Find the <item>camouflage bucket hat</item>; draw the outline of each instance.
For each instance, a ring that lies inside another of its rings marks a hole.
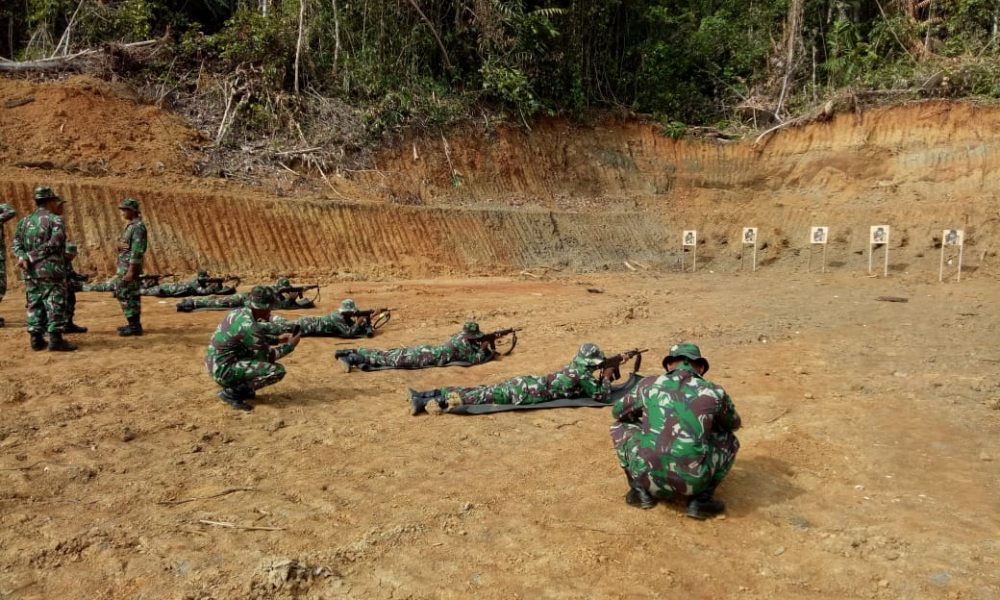
[[[277,278],[276,284],[276,288],[280,289],[292,287],[289,279],[285,277]]]
[[[46,187],[39,187],[34,190],[34,201],[39,204],[52,200],[63,201],[63,199],[54,193],[53,189]]]
[[[130,197],[125,199],[119,204],[118,209],[128,209],[139,213],[139,202],[135,199]]]
[[[273,306],[275,302],[275,296],[273,290],[264,286],[255,286],[250,292],[248,296],[248,304],[251,309],[260,310],[270,310]]]
[[[701,362],[705,368],[706,373],[709,369],[709,363],[707,359],[703,357],[698,346],[692,343],[685,342],[672,346],[669,351],[668,355],[664,358],[663,363],[664,369],[669,361],[673,359],[682,358],[688,359],[692,363],[696,363]]]
[[[199,279],[207,279],[209,276],[208,272],[203,270],[199,270],[195,276]]]
[[[78,248],[75,244],[71,243],[67,243],[65,247],[65,254],[70,255],[74,255],[74,256],[78,254]]]
[[[606,359],[605,355],[596,344],[590,343],[584,343],[579,349],[576,360],[580,361],[588,366],[597,366]]]
[[[344,313],[353,312],[357,312],[357,307],[353,299],[344,299],[341,303],[339,308],[339,312]]]
[[[463,332],[467,334],[475,334],[477,335],[481,333],[480,327],[477,322],[473,321],[469,321],[464,324],[463,328]]]

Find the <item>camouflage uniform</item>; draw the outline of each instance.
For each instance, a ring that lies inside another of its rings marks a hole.
[[[6,264],[6,252],[5,229],[4,224],[16,216],[14,209],[8,204],[0,203],[0,302],[6,294],[7,283]]]
[[[374,330],[369,322],[363,319],[351,317],[350,314],[359,311],[352,299],[345,299],[341,304],[337,312],[322,316],[312,316],[302,317],[289,322],[300,325],[303,337],[335,337],[349,339],[353,338],[370,337],[374,336]]]
[[[83,284],[80,291],[85,292],[115,292],[116,279],[113,278],[103,282],[91,284]]]
[[[599,401],[607,397],[611,389],[611,381],[595,378],[593,373],[604,359],[604,355],[594,344],[584,344],[572,362],[566,367],[556,372],[543,376],[520,376],[501,383],[468,388],[458,387],[442,388],[438,394],[456,400],[455,404],[469,405],[488,404],[509,404],[524,405],[537,404],[561,399],[580,398],[592,398]]]
[[[148,242],[146,226],[138,212],[138,202],[128,197],[118,208],[127,208],[135,211],[136,215],[124,228],[119,238],[116,268],[116,287],[115,294],[125,316],[130,322],[139,318],[141,314],[141,302],[140,291],[141,283],[138,278],[130,282],[125,282],[124,278],[131,265],[138,265],[140,273]]]
[[[428,367],[443,366],[453,362],[461,362],[473,364],[486,363],[496,355],[489,348],[484,348],[475,339],[481,335],[478,324],[471,322],[466,324],[462,331],[452,337],[443,345],[425,345],[413,347],[382,350],[361,348],[337,352],[337,358],[346,365],[357,366],[387,367],[402,369],[415,369]]]
[[[721,387],[702,378],[690,363],[684,362],[678,367],[662,376],[645,378],[627,395],[613,406],[613,415],[617,422],[611,428],[611,435],[620,464],[630,479],[655,496],[666,499],[710,494],[724,478],[732,465],[740,444],[733,432],[740,427],[741,421],[729,396]],[[700,351],[692,344],[681,344],[670,349],[673,356],[697,356],[701,361]],[[686,348],[694,348],[685,354]]]
[[[166,283],[142,289],[140,295],[180,298],[192,296],[227,295],[235,294],[235,288],[224,286],[215,282],[208,283],[209,275],[207,271],[198,271],[194,278],[185,282],[175,283]]]
[[[86,333],[87,329],[78,325],[74,322],[75,317],[76,299],[76,293],[82,291],[87,278],[75,271],[72,263],[77,255],[77,248],[75,244],[67,243],[66,248],[67,282],[67,314],[66,333]]]
[[[250,411],[250,406],[243,403],[244,399],[253,398],[256,390],[278,382],[285,376],[285,368],[276,361],[294,350],[295,345],[291,343],[278,343],[278,336],[283,332],[281,324],[270,321],[256,320],[253,311],[269,310],[274,301],[273,290],[258,285],[249,294],[247,307],[234,309],[224,318],[212,337],[206,354],[205,365],[212,379],[225,389],[219,394],[222,399],[234,407]]]
[[[41,206],[17,224],[12,246],[13,255],[29,264],[24,274],[26,287],[27,329],[30,334],[38,335],[46,331],[60,334],[65,330],[67,309],[67,268],[65,256],[66,237],[63,219]],[[49,188],[39,188],[36,192],[36,200],[56,197]]]
[[[222,298],[194,298],[184,300],[178,303],[177,308],[178,312],[189,312],[193,310],[227,310],[244,306],[248,295],[236,293]],[[293,310],[314,308],[315,304],[310,300],[302,298],[294,298],[286,294],[278,293],[276,290],[291,287],[287,278],[279,278],[274,286],[268,286],[275,295],[274,310]]]

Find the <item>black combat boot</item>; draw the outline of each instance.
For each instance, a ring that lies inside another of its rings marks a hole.
[[[136,316],[128,318],[128,325],[125,326],[118,329],[118,335],[122,337],[141,336],[143,335],[143,329],[141,323],[141,317]]]
[[[0,328],[6,327],[5,326],[5,319],[1,317],[0,318]]]
[[[629,487],[629,489],[624,498],[626,503],[630,506],[637,507],[643,509],[651,509],[655,507],[657,503],[656,498],[651,495],[647,489],[638,482],[634,480],[630,473],[626,472],[626,476]]]
[[[691,497],[688,503],[687,516],[696,519],[703,520],[721,514],[725,511],[725,506],[724,502],[713,498],[713,490],[709,490],[696,496]]]
[[[187,299],[179,301],[176,307],[177,312],[193,312],[195,307],[193,300]]]
[[[73,322],[69,322],[65,329],[65,333],[72,334],[80,334],[88,332],[88,328],[84,327],[78,325]]]
[[[245,395],[240,384],[231,388],[225,388],[217,394],[228,405],[238,410],[245,411],[252,411],[253,407],[245,402]]]
[[[30,340],[30,346],[33,351],[38,351],[45,350],[47,346],[43,333],[29,332]]]
[[[335,356],[341,366],[344,373],[351,373],[353,365],[357,364],[357,358],[353,351],[336,351]]]
[[[51,332],[49,335],[48,351],[54,351],[67,352],[76,350],[77,346],[64,340],[61,332]]]

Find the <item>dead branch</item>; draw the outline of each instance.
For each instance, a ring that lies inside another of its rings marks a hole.
[[[238,492],[247,491],[256,491],[256,488],[238,487],[226,489],[218,493],[206,496],[195,497],[179,500],[169,500],[156,502],[157,504],[164,505],[177,505],[195,501],[215,498]]]
[[[276,527],[252,526],[243,526],[231,523],[206,520],[198,520],[198,523],[213,526],[225,528],[253,531],[284,531],[286,528]]]
[[[56,71],[71,70],[77,68],[80,60],[100,54],[109,54],[115,46],[110,46],[101,50],[87,49],[70,55],[27,61],[15,62],[0,61],[0,72],[49,71]],[[124,44],[117,47],[125,50],[129,50],[161,43],[162,39],[156,39]]]

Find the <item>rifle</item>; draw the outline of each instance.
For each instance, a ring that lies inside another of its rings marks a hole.
[[[241,282],[241,277],[234,275],[228,275],[224,277],[209,278],[199,279],[198,281],[199,285],[205,286],[212,285],[223,286],[226,282],[233,281],[236,283],[231,287],[238,287]]]
[[[319,300],[321,292],[321,286],[318,284],[310,284],[312,285],[290,286],[276,289],[276,294],[301,294],[310,290],[316,290],[317,292],[315,296],[312,300],[315,304]]]
[[[161,279],[176,276],[172,273],[168,273],[166,274],[143,274],[139,276],[139,280],[143,287],[148,287],[158,285]]]
[[[620,368],[623,364],[634,358],[634,361],[632,373],[637,373],[641,365],[643,353],[648,351],[648,349],[641,349],[635,348],[607,358],[596,367],[601,370],[610,368],[614,368],[614,380],[621,378]]]
[[[385,307],[375,309],[351,311],[341,313],[344,317],[357,318],[365,320],[367,324],[376,330],[388,323],[391,318],[391,314],[392,308]]]
[[[517,332],[522,330],[522,328],[509,328],[495,331],[477,336],[473,341],[481,343],[484,342],[488,343],[491,350],[504,356],[509,355],[516,346],[518,341]],[[511,336],[511,346],[504,351],[498,352],[496,348],[496,342],[508,336]]]

